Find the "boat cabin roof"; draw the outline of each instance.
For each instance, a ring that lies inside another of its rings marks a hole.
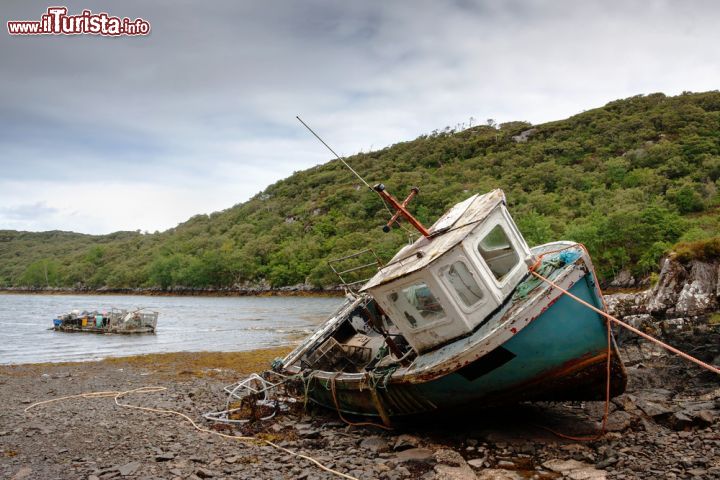
[[[362,287],[362,291],[384,284],[424,268],[458,244],[484,220],[500,205],[505,203],[505,195],[501,189],[496,189],[483,195],[477,194],[457,204],[450,209],[429,228],[430,238],[422,237],[402,249]]]

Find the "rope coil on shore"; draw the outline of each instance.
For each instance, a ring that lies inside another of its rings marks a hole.
[[[155,386],[146,386],[124,391],[109,391],[89,392],[46,400],[34,403],[23,409],[25,413],[38,406],[75,398],[81,398],[92,399],[113,397],[116,405],[120,407],[161,414],[169,414],[181,417],[188,422],[197,430],[201,432],[214,435],[233,440],[256,444],[265,444],[293,456],[309,461],[324,471],[349,480],[359,480],[357,478],[327,467],[317,460],[309,456],[294,452],[268,440],[247,436],[230,435],[202,427],[187,415],[174,410],[146,407],[120,402],[120,398],[135,393],[155,393],[167,390],[167,387]]]

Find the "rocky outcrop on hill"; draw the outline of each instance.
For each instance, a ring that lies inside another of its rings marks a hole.
[[[683,263],[669,257],[663,260],[659,279],[656,285],[642,292],[610,294],[605,297],[611,314],[623,318],[632,317],[630,320],[640,317],[659,320],[702,317],[720,310],[720,260],[708,261],[693,260]]]

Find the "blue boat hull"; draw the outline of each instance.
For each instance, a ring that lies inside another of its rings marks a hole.
[[[604,400],[606,392],[608,339],[605,320],[595,312],[563,295],[500,347],[448,375],[421,383],[393,382],[372,388],[339,382],[335,386],[335,397],[327,381],[311,381],[309,395],[314,401],[330,408],[340,407],[341,411],[365,415],[378,415],[380,409],[388,416],[414,414],[426,411],[470,406],[475,408],[513,401],[536,400]],[[613,341],[611,359],[611,396],[624,392],[626,380],[625,372]],[[602,306],[591,277],[588,273],[571,287],[570,292],[591,304]]]

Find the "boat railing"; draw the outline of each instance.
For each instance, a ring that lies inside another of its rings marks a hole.
[[[357,293],[358,288],[370,279],[383,265],[381,261],[373,249],[368,248],[352,254],[338,258],[329,260],[328,264],[332,271],[340,279],[340,284],[344,289],[353,293]]]

